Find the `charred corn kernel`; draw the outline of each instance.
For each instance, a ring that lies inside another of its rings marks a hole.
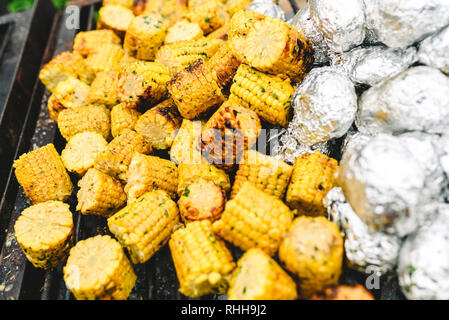
[[[93,31],[78,32],[74,39],[73,47],[73,51],[78,53],[85,57],[92,53],[96,51],[98,47],[107,44],[112,44],[121,45],[121,39],[111,30],[91,30]]]
[[[326,216],[327,212],[321,201],[326,195],[335,185],[335,180],[334,176],[339,164],[336,160],[318,152],[315,153],[302,155],[297,158],[294,164],[291,181],[288,187],[286,197],[286,203],[293,209],[297,209],[301,215],[316,216],[321,215]]]
[[[69,209],[69,205],[59,201],[47,201],[29,207],[23,211],[14,226],[15,237],[18,243],[24,252],[27,258],[35,267],[40,268],[49,269],[55,267],[60,263],[66,260],[70,247],[73,241],[73,219],[72,214]]]
[[[128,196],[128,204],[134,201],[146,192],[160,189],[165,191],[170,196],[175,199],[176,195],[178,180],[178,170],[175,164],[168,160],[153,156],[149,156],[138,153],[135,153],[129,166],[128,175],[128,180],[124,190]]]
[[[226,11],[224,5],[218,0],[210,0],[205,2],[199,6],[189,6],[189,10],[187,14],[187,17],[191,22],[198,23],[203,31],[206,35],[219,28],[223,26],[229,20],[229,16]]]
[[[162,64],[155,62],[145,62],[141,61],[123,65],[117,75],[117,90],[120,101],[128,107],[134,108],[145,107],[147,108],[161,101],[167,94],[167,90],[166,86],[171,78],[168,69]]]
[[[77,210],[84,214],[90,214],[109,217],[121,207],[125,204],[127,198],[122,186],[121,183],[108,175],[96,169],[92,168],[91,167],[78,183],[79,189],[77,196],[78,199]]]
[[[181,126],[177,133],[170,150],[170,158],[174,163],[179,164],[182,162],[187,163],[199,163],[203,162],[200,151],[197,148],[201,134],[201,131],[203,123],[200,121],[191,121],[187,119],[183,119]]]
[[[111,107],[115,105],[119,102],[115,86],[116,84],[115,78],[116,72],[112,71],[107,71],[103,72],[97,72],[96,76],[89,89],[86,101],[90,104],[103,104],[108,107]]]
[[[126,247],[131,257],[133,263],[143,263],[149,260],[169,239],[175,226],[179,223],[179,218],[178,209],[175,202],[171,200],[167,193],[162,190],[155,190],[157,191],[147,192],[136,201],[128,205],[107,220],[110,231],[117,237],[122,246]]]
[[[52,92],[56,89],[57,84],[62,81],[66,80],[70,77],[75,77],[89,85],[95,76],[88,68],[85,61],[81,55],[77,53],[63,52],[55,57],[42,68],[39,74],[39,78],[49,91]]]
[[[177,132],[181,125],[181,117],[174,102],[170,99],[168,99],[144,113],[138,120],[135,126],[135,130],[141,134],[155,149],[168,149],[172,144]]]
[[[280,200],[260,190],[249,182],[245,182],[233,199],[227,202],[223,213],[220,220],[214,222],[213,226],[214,232],[224,239],[246,251],[251,248],[259,248],[271,256],[275,254],[283,237],[287,231],[292,221],[293,215],[287,206]]]
[[[237,25],[246,19],[241,19],[241,14],[234,19],[238,13],[231,18],[231,30],[229,39],[234,52],[242,61],[255,68],[261,71],[273,74],[286,74],[295,82],[300,82],[303,78],[310,68],[313,61],[313,50],[310,41],[305,38],[303,34],[299,32],[280,19],[265,16],[262,18],[258,17],[250,19],[251,21],[246,20],[245,26]]]
[[[225,101],[225,98],[218,83],[213,78],[212,74],[204,64],[202,60],[199,60],[188,67],[176,75],[168,85],[168,90],[180,113],[183,118],[192,119],[197,118],[211,110],[213,107],[218,105]]]
[[[127,107],[123,104],[118,104],[112,108],[111,113],[111,133],[113,137],[115,137],[122,132],[126,128],[130,129],[134,129],[134,127],[141,114],[139,111]]]
[[[211,71],[213,75],[215,81],[222,87],[227,87],[232,81],[240,64],[240,62],[230,49],[229,44],[225,42],[218,50],[206,63],[206,65]]]
[[[210,39],[202,38],[198,40],[179,41],[162,46],[158,51],[156,57],[156,61],[164,65],[169,69],[170,73],[174,76],[195,62],[200,59],[205,60],[209,59],[218,49],[223,42],[221,39]]]
[[[186,296],[194,298],[200,296],[217,292],[225,293],[228,287],[229,280],[231,273],[235,266],[231,253],[223,241],[216,237],[212,231],[211,222],[207,220],[190,222],[183,228],[176,230],[173,234],[169,242],[170,249],[180,286],[179,291]]]
[[[106,139],[108,139],[110,134],[110,112],[104,105],[92,105],[90,106],[86,106],[62,110],[59,114],[57,122],[58,122],[58,127],[62,136],[67,140],[79,133],[86,131],[91,131],[99,133]]]
[[[180,41],[197,40],[203,37],[203,33],[201,27],[196,23],[192,23],[186,20],[181,20],[176,23],[168,29],[167,34],[165,38],[165,44],[168,44]]]
[[[123,37],[131,22],[134,17],[132,10],[119,5],[107,5],[100,8],[98,15],[97,29],[108,29],[114,31],[118,36]]]
[[[302,216],[295,219],[280,246],[279,251],[279,258],[288,270],[297,276],[300,280],[299,286],[302,297],[308,298],[313,294],[321,291],[328,286],[337,284],[342,271],[343,251],[343,240],[340,232],[337,226],[323,217],[306,217]]]
[[[106,235],[99,235],[80,241],[70,250],[70,254],[66,265],[63,270],[65,283],[68,288],[78,300],[126,300],[135,284],[137,278],[129,261],[120,245],[117,241]]]
[[[137,16],[131,22],[126,33],[124,41],[124,48],[128,55],[135,57],[142,60],[154,60],[157,51],[164,41],[167,31],[167,22],[161,14],[155,13],[153,14]]]
[[[244,253],[244,254],[237,263],[237,266],[233,273],[230,283],[230,288],[228,292],[228,300],[293,300],[298,298],[296,284],[292,278],[268,255],[260,249],[253,248]]]
[[[236,101],[256,112],[262,118],[268,122],[279,125],[284,126],[288,124],[290,114],[292,97],[295,89],[290,83],[290,79],[277,76],[265,74],[249,67],[249,66],[242,64],[237,71],[230,90],[231,94],[230,99]]]
[[[189,185],[201,179],[213,182],[215,184],[226,192],[230,191],[231,186],[229,177],[224,170],[219,169],[211,164],[203,163],[198,163],[196,164],[188,162],[186,163],[179,163],[178,170],[179,177],[178,186],[178,195],[181,196],[184,192],[185,188]]]
[[[293,169],[292,167],[281,160],[263,154],[254,150],[248,150],[245,161],[240,164],[236,174],[234,183],[232,189],[231,198],[233,198],[239,191],[244,182],[249,181],[261,190],[282,200],[288,186]]]
[[[24,190],[25,194],[34,204],[51,200],[67,201],[73,190],[73,185],[61,159],[53,144],[49,144],[22,155],[14,163],[15,173],[17,180]]]
[[[360,284],[355,284],[353,285],[344,285],[332,286],[327,288],[321,293],[316,294],[309,300],[374,300],[373,296],[365,287]]]
[[[102,6],[111,5],[120,5],[126,8],[131,9],[132,9],[134,4],[134,0],[103,0],[102,4],[104,5]]]
[[[211,39],[220,39],[226,41],[228,40],[229,27],[229,23],[226,23],[225,25],[218,29],[210,33],[206,36],[206,38]]]
[[[124,129],[121,133],[114,138],[108,145],[107,148],[96,157],[94,167],[99,170],[113,177],[125,182],[127,181],[128,168],[134,152],[137,152],[147,154],[152,152],[151,145],[147,144],[142,136],[133,130],[129,129]]]
[[[225,6],[226,10],[231,17],[237,12],[241,10],[246,9],[252,2],[252,0],[227,0],[225,4]]]
[[[124,55],[124,51],[120,45],[112,44],[103,44],[95,49],[86,59],[86,64],[90,70],[96,73],[107,71],[111,71],[115,69],[119,66],[122,59]]]
[[[104,150],[105,150],[108,144],[102,135],[96,132],[88,131],[84,131],[73,136],[69,139],[64,150],[62,151],[61,156],[62,161],[67,170],[71,172],[74,172],[81,176],[85,174],[88,169],[93,167],[97,155]]]

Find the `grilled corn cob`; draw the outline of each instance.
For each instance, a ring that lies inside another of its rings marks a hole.
[[[172,76],[174,76],[199,59],[206,60],[208,59],[216,52],[223,41],[219,39],[210,39],[202,38],[198,40],[179,41],[162,46],[158,51],[156,57],[156,61],[166,66],[169,70]]]
[[[127,181],[128,168],[134,152],[137,152],[147,154],[152,152],[151,145],[147,144],[142,136],[133,130],[129,129],[124,129],[121,133],[114,138],[108,145],[107,148],[96,157],[94,167],[99,170],[115,178],[117,178],[124,182]]]
[[[297,299],[297,290],[296,285],[292,278],[268,255],[263,251],[256,248],[252,248],[246,252],[237,263],[237,267],[233,272],[228,293],[228,300],[292,300]]]
[[[170,196],[175,199],[176,195],[178,180],[178,170],[175,164],[168,160],[153,156],[147,156],[139,153],[135,153],[129,166],[127,183],[125,187],[125,191],[128,196],[128,203],[132,202],[138,198],[146,192],[160,189],[165,191]]]
[[[226,23],[225,25],[218,29],[210,33],[206,36],[206,38],[211,39],[220,39],[226,41],[228,40],[229,27],[229,23]]]
[[[210,69],[213,75],[215,81],[222,87],[227,87],[232,81],[240,64],[240,62],[230,49],[229,43],[224,43],[212,57],[206,62],[206,66]]]
[[[321,291],[327,286],[337,284],[342,270],[343,250],[343,240],[340,232],[337,226],[323,217],[306,217],[302,216],[295,219],[280,246],[279,251],[279,257],[281,261],[289,271],[296,275],[300,280],[299,286],[302,297],[308,298],[313,294]]]
[[[62,136],[67,140],[79,133],[86,131],[91,131],[99,133],[106,139],[108,139],[110,134],[110,112],[104,105],[92,105],[90,106],[86,106],[62,110],[59,114],[58,119],[58,127]]]
[[[85,174],[88,169],[93,167],[97,155],[104,150],[105,150],[108,144],[102,135],[96,132],[88,131],[84,131],[72,136],[68,141],[65,148],[61,154],[61,158],[64,165],[68,171],[76,173],[81,176]]]
[[[246,65],[242,64],[237,71],[230,90],[231,94],[229,99],[238,102],[242,105],[249,108],[257,113],[263,119],[273,124],[284,126],[288,124],[290,114],[292,97],[295,89],[290,83],[289,79],[263,73],[253,69]]]
[[[181,20],[168,29],[165,39],[165,44],[168,44],[180,41],[197,40],[203,37],[203,31],[197,23],[192,23],[186,20]]]
[[[143,6],[142,14],[161,13],[168,21],[168,25],[171,26],[177,22],[183,19],[187,12],[186,0],[150,0],[145,2],[147,3]],[[136,8],[139,9],[139,4],[137,4]],[[141,2],[141,0],[138,1]]]
[[[126,8],[131,9],[132,9],[134,4],[134,0],[103,0],[102,4],[104,5],[102,6],[111,5],[120,5]]]
[[[132,259],[133,263],[143,263],[149,260],[169,239],[175,226],[179,223],[179,218],[178,209],[175,202],[171,200],[165,191],[158,190],[146,193],[136,201],[128,205],[107,220],[110,231],[117,237],[122,246],[126,247]]]
[[[108,175],[96,169],[92,168],[91,167],[78,183],[80,188],[77,194],[78,202],[76,209],[83,214],[90,214],[109,217],[121,207],[125,203],[127,198],[122,186],[121,183]]]
[[[135,57],[142,60],[154,60],[157,51],[164,41],[167,30],[167,22],[161,14],[152,14],[148,15],[143,15],[135,17],[131,22],[126,33],[124,41],[124,48],[128,55]]]
[[[117,77],[117,90],[120,101],[128,107],[134,108],[145,107],[146,108],[159,102],[167,95],[166,85],[171,79],[168,69],[163,65],[156,62],[133,62],[135,63],[126,64],[121,67]]]
[[[246,9],[252,2],[252,0],[227,0],[225,4],[225,8],[228,13],[231,17],[237,12],[241,10]]]
[[[134,127],[138,120],[141,115],[139,111],[127,107],[123,104],[118,104],[112,108],[111,113],[111,133],[113,137],[115,137],[122,132],[126,128],[130,129],[134,129]]]
[[[294,164],[291,181],[288,187],[286,197],[286,203],[293,209],[297,209],[301,215],[316,216],[320,215],[327,216],[327,211],[321,202],[326,195],[335,185],[335,180],[334,176],[338,166],[338,161],[316,151],[315,153],[302,155],[297,158]]]
[[[63,270],[65,284],[78,300],[95,300],[99,299],[104,300],[126,300],[135,284],[137,278],[130,263],[123,250],[117,241],[106,235],[99,235],[78,242],[71,250],[67,263]]]
[[[123,38],[128,27],[134,17],[132,10],[119,5],[107,5],[100,8],[98,15],[97,29],[109,29],[115,32],[119,37]]]
[[[186,227],[176,230],[169,241],[169,245],[171,253],[180,285],[179,291],[186,296],[191,297],[198,297],[218,291],[223,293],[227,290],[229,280],[231,273],[235,266],[231,253],[226,246],[224,242],[215,236],[212,231],[211,222],[207,220],[190,222]]]
[[[92,72],[97,73],[107,71],[111,71],[119,67],[122,59],[124,55],[124,50],[120,45],[112,44],[104,44],[97,47],[85,60],[88,67]]]
[[[138,120],[135,126],[135,130],[141,134],[155,149],[168,149],[172,144],[177,132],[181,125],[181,119],[176,106],[172,100],[168,99],[144,113]]]
[[[197,148],[201,134],[201,131],[203,123],[200,121],[191,121],[187,119],[183,119],[181,126],[176,135],[172,144],[170,151],[170,158],[174,163],[179,164],[182,162],[187,163],[201,163],[204,161],[201,156],[201,152]]]
[[[121,39],[111,30],[91,30],[93,31],[78,32],[74,39],[73,47],[73,51],[78,53],[85,57],[89,56],[93,52],[99,47],[106,44],[112,44],[121,45]]]
[[[292,221],[293,215],[287,206],[280,200],[260,190],[249,182],[245,182],[233,199],[227,202],[223,213],[220,220],[214,222],[213,226],[214,232],[224,239],[245,250],[252,248],[259,248],[271,255],[275,254],[285,233],[286,233]]]
[[[22,155],[14,162],[15,174],[18,182],[23,188],[26,195],[34,204],[51,200],[67,201],[73,190],[73,185],[61,159],[53,144],[49,144]]]
[[[59,201],[47,201],[29,207],[23,211],[14,226],[14,230],[17,241],[24,252],[27,258],[35,267],[47,269],[55,267],[61,262],[65,261],[73,241],[73,219],[72,214],[69,209],[69,205]]]
[[[108,107],[111,107],[119,103],[119,101],[115,87],[116,83],[115,81],[116,71],[107,71],[105,72],[97,72],[96,76],[89,89],[86,101],[90,104],[103,104]]]
[[[191,184],[201,179],[213,182],[215,184],[226,192],[230,191],[231,186],[229,177],[226,172],[210,164],[205,163],[201,163],[196,164],[188,162],[186,163],[179,163],[178,170],[179,177],[178,186],[178,195],[182,195],[186,187]]]
[[[263,20],[265,16],[263,14],[250,10],[240,10],[233,14],[229,24],[229,40],[233,39],[234,42],[239,43],[244,41],[252,26],[255,22]],[[262,37],[259,41],[263,39]]]
[[[218,0],[210,0],[201,4],[203,5],[190,7],[187,14],[187,18],[192,22],[198,23],[203,31],[205,35],[206,35],[217,29],[221,27],[229,20],[229,16],[226,11],[224,5]]]
[[[374,300],[372,295],[365,287],[360,284],[355,284],[353,285],[344,285],[332,286],[327,288],[321,293],[316,294],[309,300]]]
[[[138,59],[129,55],[125,52],[125,53],[120,62],[120,67],[116,69],[118,69],[119,70],[123,65],[135,62],[137,62],[142,61]]]

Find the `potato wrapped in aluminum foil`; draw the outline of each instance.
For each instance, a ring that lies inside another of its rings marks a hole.
[[[394,235],[389,235],[379,232],[373,232],[369,231],[367,226],[360,219],[346,200],[340,187],[336,187],[328,192],[327,196],[323,199],[323,203],[327,208],[330,220],[337,224],[342,232],[345,238],[344,246],[347,259],[350,267],[362,272],[369,272],[372,265],[380,276],[394,269],[396,265],[401,243],[401,239]]]
[[[354,130],[350,129],[343,142],[342,147],[342,153],[343,155],[350,149],[361,146],[367,143],[373,136],[367,135]]]
[[[447,27],[438,33],[431,36],[422,41],[419,47],[418,56],[421,63],[440,69],[443,73],[449,74],[449,27]]]
[[[247,8],[247,10],[250,10],[255,11],[269,17],[278,18],[283,20],[284,21],[286,20],[286,16],[284,11],[281,9],[279,5],[275,3],[271,0],[254,0]]]

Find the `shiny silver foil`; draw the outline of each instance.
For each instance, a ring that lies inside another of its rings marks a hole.
[[[388,46],[394,48],[404,48],[415,43],[420,41],[431,34],[438,31],[449,23],[449,1],[445,0],[365,0],[367,23],[369,29],[373,30],[379,40]]]
[[[380,132],[392,133],[396,134],[411,131],[421,131],[431,133],[443,133],[448,131],[449,125],[449,78],[438,70],[425,66],[419,66],[408,69],[395,77],[369,89],[363,93],[359,102],[359,110],[357,115],[356,124],[359,131],[363,133],[374,134]]]
[[[439,153],[440,163],[447,177],[449,177],[449,133],[445,134],[444,133],[436,143],[435,141],[435,147],[438,153]]]
[[[253,1],[247,8],[247,10],[250,10],[258,12],[266,16],[277,18],[281,19],[285,21],[286,19],[285,13],[280,7],[280,6],[271,0],[253,0]]]
[[[419,57],[419,61],[424,64],[437,68],[444,72],[444,73],[449,74],[449,27],[447,27],[438,33],[427,38],[420,44],[418,53]]]
[[[379,231],[400,236],[404,236],[416,230],[420,222],[420,211],[416,209],[421,203],[429,203],[428,194],[421,191],[425,188],[426,176],[424,170],[398,138],[389,135],[379,134],[364,144],[348,149],[341,161],[337,178],[346,198],[354,210],[371,231]]]
[[[348,133],[343,142],[342,149],[342,154],[346,153],[348,150],[357,147],[362,146],[368,142],[373,136],[368,135],[361,133],[357,131],[349,130]]]
[[[394,49],[379,45],[381,46],[364,47],[356,48],[348,52],[341,54],[333,55],[333,60],[331,65],[345,72],[354,83],[359,84],[364,84],[372,86],[393,77],[407,69],[411,65],[417,61],[417,52],[416,48],[412,47],[405,49]]]
[[[311,17],[318,29],[323,35],[330,49],[335,52],[345,52],[363,43],[366,29],[364,6],[363,0],[309,0],[310,12]]]
[[[401,288],[404,294],[408,299],[419,300],[449,300],[449,207],[446,203],[438,206],[436,217],[417,231],[406,238],[400,252],[398,267],[398,275]]]
[[[372,272],[372,266],[374,266],[378,274],[382,275],[394,269],[396,265],[401,243],[401,239],[394,235],[389,235],[379,232],[374,232],[370,231],[353,210],[345,198],[341,188],[336,187],[328,192],[327,196],[323,199],[323,203],[327,208],[330,220],[337,224],[342,232],[345,239],[344,243],[346,256],[350,267],[362,272]]]

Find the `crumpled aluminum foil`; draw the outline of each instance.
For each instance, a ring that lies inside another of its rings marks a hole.
[[[381,45],[381,46],[364,47],[356,48],[348,52],[333,55],[333,57],[331,65],[345,72],[354,83],[359,84],[365,84],[373,86],[398,74],[404,71],[411,65],[417,61],[417,52],[416,48],[412,47],[405,49],[393,49]]]
[[[404,48],[415,43],[420,41],[429,35],[438,31],[449,23],[449,1],[443,0],[365,0],[367,23],[369,29],[373,30],[378,39],[383,43],[390,47],[397,48]]]
[[[345,198],[341,188],[335,187],[329,191],[327,195],[323,200],[323,204],[327,209],[330,220],[337,224],[342,232],[345,239],[344,243],[346,256],[350,267],[361,272],[372,272],[372,266],[374,266],[377,274],[382,275],[394,269],[397,263],[397,259],[401,244],[401,238],[394,235],[389,235],[379,232],[371,232],[365,224],[357,215]]]
[[[449,27],[447,27],[438,33],[427,38],[420,43],[418,54],[420,62],[427,65],[437,68],[444,72],[444,73],[449,74]]]
[[[398,271],[399,283],[404,294],[408,299],[421,300],[449,300],[449,206],[446,204],[441,204],[438,208],[436,217],[417,231],[406,238],[400,252],[398,267]]]
[[[358,130],[363,133],[374,134],[381,132],[397,134],[410,131],[421,131],[431,133],[443,133],[449,130],[449,78],[438,70],[425,66],[419,66],[408,69],[395,77],[369,89],[363,93],[360,100],[356,123]]]
[[[366,143],[349,149],[343,156],[338,170],[337,179],[348,202],[361,219],[365,222],[370,230],[394,234],[402,237],[416,230],[421,220],[419,207],[421,203],[429,203],[428,194],[422,192],[425,186],[425,172],[413,156],[398,138],[389,135],[379,134]]]
[[[286,21],[286,17],[285,13],[280,7],[280,6],[271,0],[253,0],[253,1],[247,8],[247,10],[250,10],[255,11],[269,17],[278,18],[284,20],[282,21]]]
[[[344,140],[342,146],[342,153],[343,155],[350,149],[361,146],[365,145],[373,136],[367,135],[353,130],[349,130],[347,135]]]
[[[441,167],[442,165],[443,170],[447,176],[448,178],[449,176],[449,133],[445,134],[443,134],[438,141],[438,142],[435,143],[437,152],[439,153],[440,161]]]
[[[365,18],[365,8],[363,0],[309,0],[310,12],[311,17],[318,29],[323,35],[330,49],[335,52],[345,52],[363,43],[365,36],[366,27]]]

